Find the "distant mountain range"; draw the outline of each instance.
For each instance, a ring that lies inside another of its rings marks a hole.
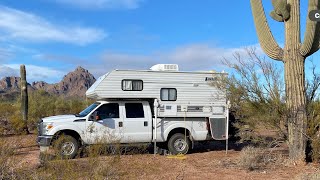
[[[58,83],[52,84],[47,83],[43,81],[32,82],[30,85],[28,82],[28,90],[29,92],[37,90],[43,90],[51,94],[60,95],[67,97],[85,97],[85,93],[90,86],[96,81],[95,77],[87,70],[79,66],[73,71],[64,76],[62,80]],[[0,80],[0,97],[4,99],[11,99],[19,95],[20,91],[20,77],[5,77]]]

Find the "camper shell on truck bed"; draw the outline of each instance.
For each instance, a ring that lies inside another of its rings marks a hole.
[[[223,119],[225,116],[226,96],[226,92],[216,87],[215,85],[221,76],[227,76],[227,73],[220,73],[208,71],[204,72],[165,71],[143,70],[114,70],[97,79],[97,81],[90,87],[86,93],[86,97],[100,100],[107,99],[155,99],[159,100],[158,117],[210,117],[214,115],[216,116],[220,114]]]

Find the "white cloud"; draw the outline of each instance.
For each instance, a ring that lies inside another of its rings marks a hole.
[[[263,53],[259,45],[254,45],[245,47],[235,48],[223,48],[211,46],[207,44],[192,44],[179,47],[173,50],[165,52],[158,52],[147,55],[141,55],[121,53],[107,52],[102,53],[99,58],[101,62],[87,64],[83,66],[86,67],[97,77],[113,69],[149,69],[152,65],[157,64],[173,63],[179,65],[181,71],[186,71],[209,70],[216,70],[220,71],[228,68],[222,64],[223,57],[233,62],[235,53],[239,53],[244,59],[249,57],[248,56],[245,48],[255,48],[258,55],[262,55]]]
[[[67,72],[64,72],[50,68],[46,67],[31,65],[24,65],[26,66],[27,80],[30,83],[34,81],[45,81],[48,83],[55,83],[60,81]],[[21,76],[19,75],[20,69],[20,64],[5,64],[1,66],[0,67],[0,78],[2,78],[6,76]]]
[[[71,64],[82,64],[86,62],[87,60],[80,58],[70,56],[66,55],[62,55],[48,54],[44,54],[40,53],[32,56],[34,59],[41,60],[50,61],[54,62],[58,61]]]
[[[103,8],[112,9],[118,9],[122,8],[127,9],[134,9],[138,8],[140,4],[143,0],[52,0],[58,3],[80,8],[85,9],[94,9],[98,8],[99,9]]]
[[[2,77],[14,76],[18,76],[18,72],[14,69],[7,66],[1,66],[0,64],[0,79],[4,78]]]
[[[52,60],[62,62],[69,67],[81,66],[89,70],[96,78],[114,69],[149,69],[152,65],[170,63],[178,64],[181,71],[217,70],[218,71],[227,70],[227,67],[222,64],[223,57],[233,62],[234,58],[233,56],[237,51],[244,59],[248,57],[244,47],[234,48],[223,48],[207,45],[209,44],[192,44],[190,45],[180,46],[175,49],[167,51],[157,52],[145,55],[139,54],[122,53],[116,52],[106,51],[95,57],[88,57],[84,59],[76,57],[61,55],[38,54],[33,57],[35,58],[45,60]],[[257,55],[263,55],[262,51],[258,45],[253,45],[246,47],[250,48],[251,47],[256,48]]]
[[[103,30],[95,28],[77,26],[58,24],[54,24],[41,17],[37,16],[33,14],[2,6],[0,6],[0,27],[2,30],[0,31],[3,36],[6,36],[12,39],[20,39],[33,41],[38,42],[44,42],[49,41],[62,42],[74,44],[79,45],[84,45],[102,40],[107,36]]]
[[[230,61],[235,61],[234,56],[237,52],[243,59],[249,58],[245,48],[255,48],[258,55],[262,54],[262,51],[259,45],[253,45],[245,47],[233,48],[225,48],[210,46],[206,44],[193,44],[191,45],[184,46],[176,49],[167,55],[167,59],[171,60],[174,63],[180,64],[180,68],[181,67],[187,70],[197,70],[201,69],[205,70],[212,69],[217,69],[226,68],[222,62],[223,59],[226,59]]]

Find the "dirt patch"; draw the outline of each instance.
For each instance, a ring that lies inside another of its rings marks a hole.
[[[237,179],[241,180],[254,179],[274,179],[278,180],[283,179],[303,179],[309,175],[317,173],[319,174],[319,164],[295,165],[284,160],[282,164],[272,164],[267,166],[262,169],[251,171],[239,167],[238,163],[241,147],[240,147],[232,143],[227,155],[224,149],[224,143],[216,142],[214,143],[209,143],[204,145],[198,144],[193,152],[185,156],[185,159],[181,158],[167,158],[169,156],[148,154],[121,155],[117,164],[116,170],[118,175],[122,179],[220,179]],[[14,143],[18,143],[17,152],[14,156],[18,163],[15,164],[15,168],[26,169],[33,171],[37,171],[39,164],[39,149],[35,143],[36,135],[27,135],[23,136],[18,136],[4,137]],[[88,158],[80,158],[73,160],[68,160],[80,165],[84,165],[91,159],[87,157]],[[108,159],[113,158],[110,156],[101,156],[97,158],[101,162],[109,162]],[[284,153],[283,149],[275,152]],[[85,175],[86,168],[81,169]]]

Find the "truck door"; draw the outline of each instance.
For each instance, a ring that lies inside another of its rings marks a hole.
[[[123,117],[121,115],[122,113],[118,103],[108,103],[102,105],[93,112],[89,118],[86,125],[87,137],[88,143],[90,144],[101,143],[113,143],[121,141],[120,131],[121,131],[123,120],[122,122]]]
[[[137,142],[150,142],[152,138],[152,117],[150,107],[148,103],[146,102],[125,102],[124,105],[124,115],[123,132],[123,136],[124,140],[126,143]]]

